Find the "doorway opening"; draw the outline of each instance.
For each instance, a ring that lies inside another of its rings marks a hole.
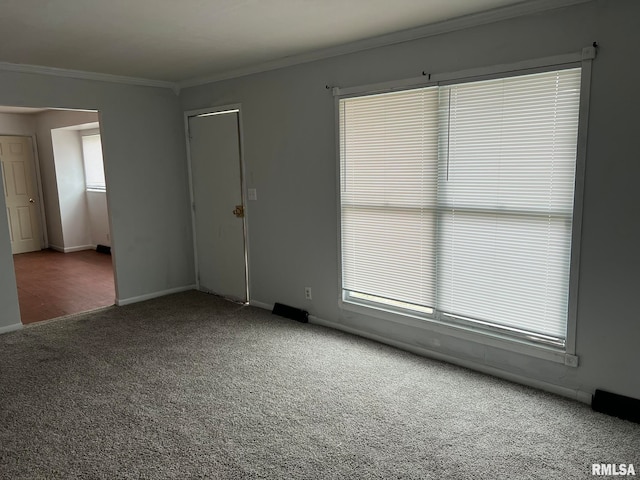
[[[111,250],[110,220],[107,202],[107,188],[103,164],[99,112],[44,108],[0,107],[0,158],[2,162],[2,184],[7,205],[8,220],[22,323],[26,324],[113,305],[116,297],[116,286]]]

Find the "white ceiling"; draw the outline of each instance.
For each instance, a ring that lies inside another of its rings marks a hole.
[[[0,20],[0,62],[35,65],[176,82],[196,78],[218,75],[371,38],[511,5],[523,3],[522,0],[27,0],[2,0]],[[526,4],[539,3],[552,4],[552,0],[529,0]],[[559,4],[573,2],[553,0]]]

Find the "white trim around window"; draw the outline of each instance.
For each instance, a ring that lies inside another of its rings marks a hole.
[[[87,192],[106,192],[106,181],[105,177],[101,135],[98,129],[97,130],[85,131],[80,132],[85,178],[85,187]]]
[[[590,88],[591,62],[596,53],[595,47],[588,47],[578,53],[491,67],[441,74],[426,74],[418,78],[375,84],[361,87],[333,88],[336,99],[336,116],[338,204],[338,232],[340,287],[339,305],[341,309],[464,339],[471,341],[565,364],[573,367],[577,366],[578,359],[575,355],[575,345],[577,314],[578,275],[586,150],[588,109]],[[535,73],[569,69],[580,67],[580,86],[579,112],[571,233],[570,267],[568,291],[568,303],[566,333],[564,345],[554,344],[553,338],[546,339],[544,335],[538,336],[515,330],[511,332],[492,328],[489,324],[485,329],[460,317],[451,316],[418,304],[412,309],[410,304],[397,305],[392,301],[381,302],[370,295],[347,292],[348,299],[343,296],[343,276],[342,251],[343,245],[341,184],[340,125],[341,121],[339,107],[341,99],[434,86],[442,87],[448,85],[525,75]]]

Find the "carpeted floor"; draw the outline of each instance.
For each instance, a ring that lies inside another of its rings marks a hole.
[[[0,337],[0,479],[180,479],[203,478],[339,479],[348,478],[385,479],[553,479],[591,478],[591,463],[631,463],[640,468],[640,425],[593,412],[588,406],[318,326],[300,324],[252,307],[242,307],[202,293],[188,292],[124,307],[110,307],[97,312],[42,323]]]

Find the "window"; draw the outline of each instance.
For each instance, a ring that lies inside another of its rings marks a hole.
[[[99,134],[88,135],[82,136],[82,144],[85,174],[86,189],[96,191],[106,191],[106,186],[103,162],[101,139]]]
[[[521,338],[562,348],[566,340],[581,74],[581,67],[560,70],[339,99],[342,280],[343,300],[364,305]]]

